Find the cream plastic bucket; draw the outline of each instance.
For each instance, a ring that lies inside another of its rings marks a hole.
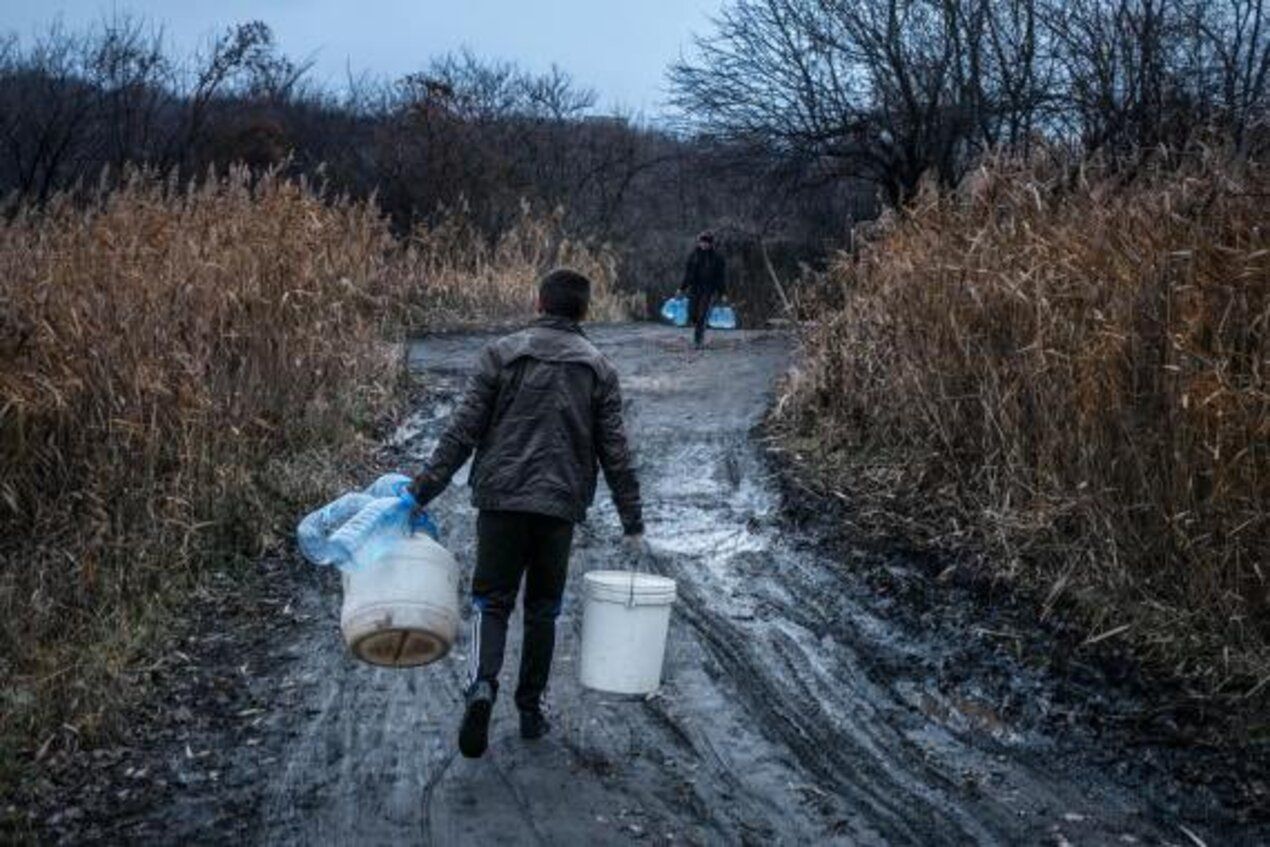
[[[453,555],[423,532],[394,542],[373,565],[343,573],[344,597],[341,618],[341,627],[345,641],[356,656],[371,664],[394,667],[406,667],[428,664],[445,656],[454,645],[458,626],[458,570]]]
[[[621,571],[593,571],[584,575],[584,603],[580,658],[580,682],[585,687],[610,693],[629,694],[646,694],[655,691],[660,684],[671,610],[676,596],[676,581],[665,577],[644,573]]]

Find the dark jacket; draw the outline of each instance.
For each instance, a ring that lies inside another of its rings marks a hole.
[[[598,467],[602,467],[626,534],[643,532],[640,493],[624,431],[618,372],[586,337],[576,322],[556,317],[542,317],[526,329],[494,341],[482,351],[476,371],[430,458],[415,480],[412,490],[422,504],[439,494],[474,449],[476,453],[470,475],[473,505],[482,510],[525,511],[581,522],[594,496]]]
[[[689,256],[680,290],[687,291],[694,297],[703,296],[716,297],[724,294],[726,285],[724,260],[717,248],[706,250],[696,248]]]

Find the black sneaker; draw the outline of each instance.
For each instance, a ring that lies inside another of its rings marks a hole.
[[[522,739],[535,740],[541,738],[549,732],[551,726],[549,721],[541,710],[520,711],[520,730]]]
[[[478,681],[469,689],[465,714],[459,732],[459,748],[462,755],[468,758],[480,758],[488,747],[488,731],[494,700],[494,693],[490,683],[483,681]]]

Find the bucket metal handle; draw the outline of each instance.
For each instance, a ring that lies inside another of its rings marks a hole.
[[[650,567],[650,565],[660,565],[650,546],[645,544],[640,550],[629,555],[631,566],[629,572],[629,593],[627,601],[627,608],[635,607],[635,591],[636,577],[642,573],[647,572],[657,573],[661,572],[661,567]]]
[[[632,608],[636,605],[635,600],[635,589],[636,577],[641,571],[643,563],[642,558],[641,551],[637,550],[632,552],[629,558],[630,562],[629,579],[629,593],[627,601],[627,608]]]

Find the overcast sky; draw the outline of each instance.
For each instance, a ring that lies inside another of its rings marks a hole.
[[[665,99],[665,68],[689,47],[691,34],[708,32],[708,17],[719,8],[721,0],[325,0],[217,0],[213,2],[175,0],[0,0],[0,29],[28,37],[58,18],[71,27],[91,24],[121,10],[162,23],[175,51],[188,51],[228,24],[259,18],[271,26],[284,53],[295,59],[314,58],[314,75],[332,87],[343,86],[346,66],[393,78],[425,66],[427,58],[467,46],[481,56],[513,60],[530,70],[544,71],[554,62],[599,93],[601,110],[624,109],[655,117]]]

